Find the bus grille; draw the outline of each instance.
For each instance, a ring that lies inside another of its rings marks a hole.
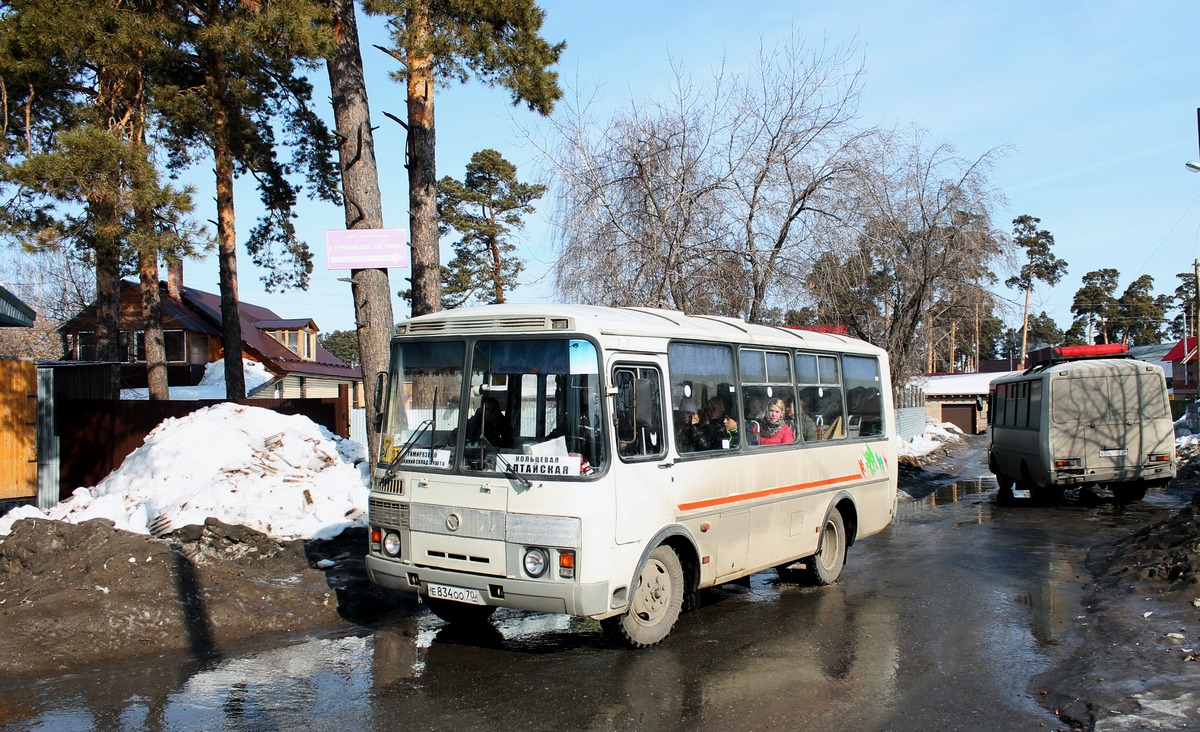
[[[394,478],[385,482],[381,481],[375,489],[377,492],[398,495],[403,495],[403,480],[399,478]]]
[[[369,520],[372,525],[385,525],[405,529],[409,528],[409,515],[410,509],[409,505],[385,500],[370,498],[369,503]]]

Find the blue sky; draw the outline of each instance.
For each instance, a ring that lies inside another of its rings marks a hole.
[[[1070,264],[1067,275],[1057,288],[1038,286],[1032,310],[1046,310],[1064,329],[1070,324],[1070,302],[1085,272],[1110,266],[1121,272],[1120,290],[1142,273],[1154,276],[1156,293],[1171,293],[1200,253],[1200,174],[1187,172],[1184,162],[1200,159],[1196,112],[1200,104],[1200,2],[1168,2],[788,2],[716,2],[542,1],[547,13],[544,37],[569,43],[558,70],[564,85],[600,94],[601,106],[613,109],[661,93],[670,79],[670,58],[676,58],[697,81],[708,77],[723,55],[729,67],[749,65],[760,42],[772,45],[794,24],[810,46],[855,44],[866,66],[859,121],[861,125],[928,129],[931,143],[947,141],[968,159],[1000,146],[1009,148],[991,176],[1008,200],[995,217],[997,228],[1011,232],[1011,218],[1028,212],[1056,237],[1055,253]],[[505,91],[472,84],[437,91],[438,174],[461,178],[472,153],[491,146],[517,165],[522,179],[539,179],[535,152],[524,145],[525,131],[543,129],[536,115],[511,106]],[[313,317],[323,331],[353,328],[348,272],[324,269],[324,231],[344,225],[339,207],[305,202],[300,211],[299,229],[313,246],[317,265],[309,291],[266,295],[247,256],[238,257],[241,299],[270,307],[283,317]],[[359,16],[388,228],[408,228],[402,129],[382,113],[404,114],[404,88],[386,78],[396,62],[370,46],[386,42],[381,20]],[[549,270],[553,256],[548,228],[540,213],[529,220],[520,242],[529,272],[514,301],[553,300]],[[186,281],[191,286],[217,292],[216,257],[186,264]],[[242,181],[238,198],[238,241],[243,241],[256,215],[252,184]],[[210,206],[212,183],[207,169],[193,178],[201,206]],[[323,69],[314,76],[319,104],[328,99]],[[393,290],[403,289],[408,270],[392,269]],[[1019,302],[1019,293],[1000,287],[999,294]],[[397,320],[407,315],[406,306],[396,301]],[[1016,307],[1008,322],[1020,321]]]

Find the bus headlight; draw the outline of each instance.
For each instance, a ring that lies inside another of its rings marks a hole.
[[[384,535],[382,543],[382,549],[385,554],[392,557],[398,557],[401,552],[401,543],[399,535],[395,533],[389,532]]]
[[[524,569],[528,575],[535,578],[540,577],[546,572],[549,562],[548,552],[544,549],[540,548],[531,548],[526,551],[523,561]]]

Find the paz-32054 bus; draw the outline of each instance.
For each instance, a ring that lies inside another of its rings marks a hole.
[[[386,587],[419,593],[433,612],[448,622],[480,622],[500,606],[592,617],[633,648],[655,644],[667,636],[692,593],[769,568],[823,585],[839,578],[848,545],[885,528],[894,516],[897,495],[896,440],[887,355],[879,348],[847,337],[653,309],[534,305],[501,305],[436,313],[402,322],[393,340],[390,371],[377,386],[386,397],[381,419],[382,448],[369,499],[370,545],[367,566],[371,580]]]
[[[1166,485],[1176,474],[1174,433],[1163,370],[1158,366],[1128,357],[1128,348],[1120,344],[1047,348],[1029,355],[1034,365],[1023,372],[995,379],[991,386],[989,466],[997,478],[1002,500],[1012,499],[1014,486],[1044,502],[1056,502],[1068,487],[1083,488],[1106,485],[1117,501],[1139,501],[1150,487]]]

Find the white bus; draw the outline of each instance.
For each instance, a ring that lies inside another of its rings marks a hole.
[[[887,527],[894,514],[897,494],[896,437],[888,359],[883,350],[848,337],[654,309],[539,305],[500,305],[442,312],[409,320],[396,327],[389,372],[376,387],[387,394],[383,411],[381,457],[369,499],[370,545],[367,566],[371,580],[385,587],[419,593],[433,612],[448,622],[480,622],[502,606],[590,617],[634,648],[661,642],[697,591],[768,569],[825,585],[839,578],[848,546]]]
[[[1023,372],[995,379],[990,386],[989,435],[989,468],[996,476],[1002,501],[1012,499],[1014,486],[1044,503],[1057,502],[1068,487],[1106,486],[1118,502],[1141,501],[1148,488],[1167,484],[1176,474],[1174,433],[1163,370],[1158,366],[1127,357],[1128,349],[1119,343],[1090,346],[1066,346],[1043,349],[1030,355],[1034,365]]]

